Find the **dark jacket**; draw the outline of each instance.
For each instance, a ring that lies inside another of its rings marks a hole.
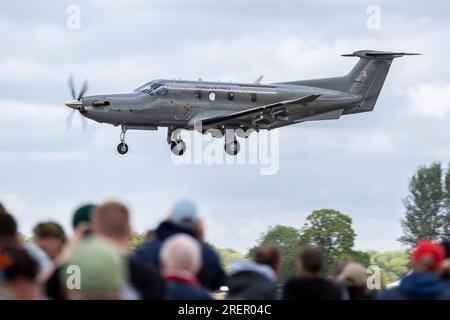
[[[234,264],[230,267],[230,275],[228,279],[228,287],[229,289],[227,299],[234,300],[277,300],[275,276],[272,270],[268,266],[262,265],[249,261],[242,261]]]
[[[446,300],[450,299],[450,288],[446,283],[442,281],[433,273],[413,273],[404,277],[400,282],[399,286],[383,291],[377,298],[381,300]]]
[[[132,257],[128,257],[129,277],[129,284],[135,289],[139,296],[140,300],[161,300],[165,299],[166,295],[166,286],[165,281],[159,273],[159,272],[152,268],[143,265]]]
[[[139,261],[144,264],[155,268],[159,268],[159,254],[162,243],[171,236],[178,233],[188,234],[195,237],[194,233],[188,229],[179,226],[169,221],[164,221],[157,227],[155,239],[149,242],[144,244],[135,251],[134,257]],[[202,251],[202,268],[198,276],[199,281],[202,285],[210,290],[216,290],[226,283],[226,276],[224,271],[221,266],[219,257],[213,249],[208,245],[204,243],[201,243]]]
[[[189,279],[185,279],[178,277],[170,277],[166,278],[167,284],[167,298],[170,300],[212,300],[207,291],[197,281],[193,281]]]
[[[321,278],[297,277],[298,278],[293,278],[287,281],[284,287],[283,292],[283,299],[286,300],[342,300],[342,294],[341,289],[328,280]]]

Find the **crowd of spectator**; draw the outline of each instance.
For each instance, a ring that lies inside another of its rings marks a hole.
[[[278,282],[282,252],[274,245],[263,245],[256,249],[251,259],[235,262],[225,272],[219,256],[205,240],[204,226],[194,203],[184,199],[174,205],[168,218],[146,234],[143,243],[135,250],[131,250],[129,244],[131,234],[130,213],[126,206],[117,202],[109,202],[98,205],[89,204],[80,207],[74,212],[72,222],[72,234],[69,238],[61,225],[53,221],[40,222],[34,227],[32,239],[25,239],[19,234],[16,219],[0,203],[0,299],[23,300],[45,299],[60,300],[205,300],[218,298],[217,292],[223,292],[222,298],[234,300],[356,300],[369,299],[392,300],[450,300],[450,265],[448,244],[440,244],[425,240],[420,242],[411,250],[409,272],[400,280],[398,285],[384,290],[369,290],[366,268],[356,262],[346,259],[337,262],[325,272],[325,257],[321,248],[312,245],[302,246],[299,250],[296,268],[298,275],[282,283]]]

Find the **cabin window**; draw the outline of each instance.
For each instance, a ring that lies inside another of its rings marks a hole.
[[[257,97],[256,93],[252,93],[250,94],[251,102],[256,102],[257,101]]]
[[[227,98],[229,101],[233,101],[235,96],[235,93],[233,92],[228,92],[227,94]]]
[[[214,92],[210,92],[209,95],[209,100],[211,101],[215,101],[216,97],[216,93]]]

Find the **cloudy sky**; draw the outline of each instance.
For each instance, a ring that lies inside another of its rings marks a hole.
[[[206,222],[208,240],[217,245],[246,251],[269,225],[279,224],[301,227],[306,215],[315,209],[333,208],[352,216],[357,234],[356,248],[384,250],[401,248],[397,238],[401,235],[400,220],[404,212],[401,200],[406,196],[408,180],[418,165],[450,160],[450,86],[449,77],[450,27],[444,2],[430,0],[425,8],[420,1],[397,2],[389,1],[256,1],[147,1],[141,0],[39,1],[0,2],[0,137],[0,200],[17,216],[22,233],[30,234],[34,224],[44,219],[53,219],[65,225],[68,231],[71,213],[77,205],[90,201],[99,202],[110,199],[122,200],[132,208],[134,228],[140,232],[151,228],[166,215],[175,200],[187,197],[196,201]],[[252,82],[262,73],[266,83],[346,74],[357,60],[339,56],[359,49],[367,49],[420,52],[425,55],[395,59],[374,112],[344,117],[337,121],[312,122],[280,129],[279,173],[262,177],[259,165],[177,165],[172,162],[165,131],[149,132],[129,131],[126,137],[131,150],[125,157],[116,153],[120,129],[91,122],[84,133],[77,115],[71,131],[66,130],[65,120],[70,112],[63,104],[70,97],[66,80],[71,73],[79,85],[87,77],[91,94],[128,92],[148,81],[159,78],[172,78]],[[77,5],[81,11],[80,30],[67,28],[69,5]],[[373,4],[379,9],[379,24],[373,24]]]

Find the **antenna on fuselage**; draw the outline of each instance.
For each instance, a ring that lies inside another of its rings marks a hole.
[[[264,76],[265,75],[261,75],[256,79],[255,84],[260,84]]]

